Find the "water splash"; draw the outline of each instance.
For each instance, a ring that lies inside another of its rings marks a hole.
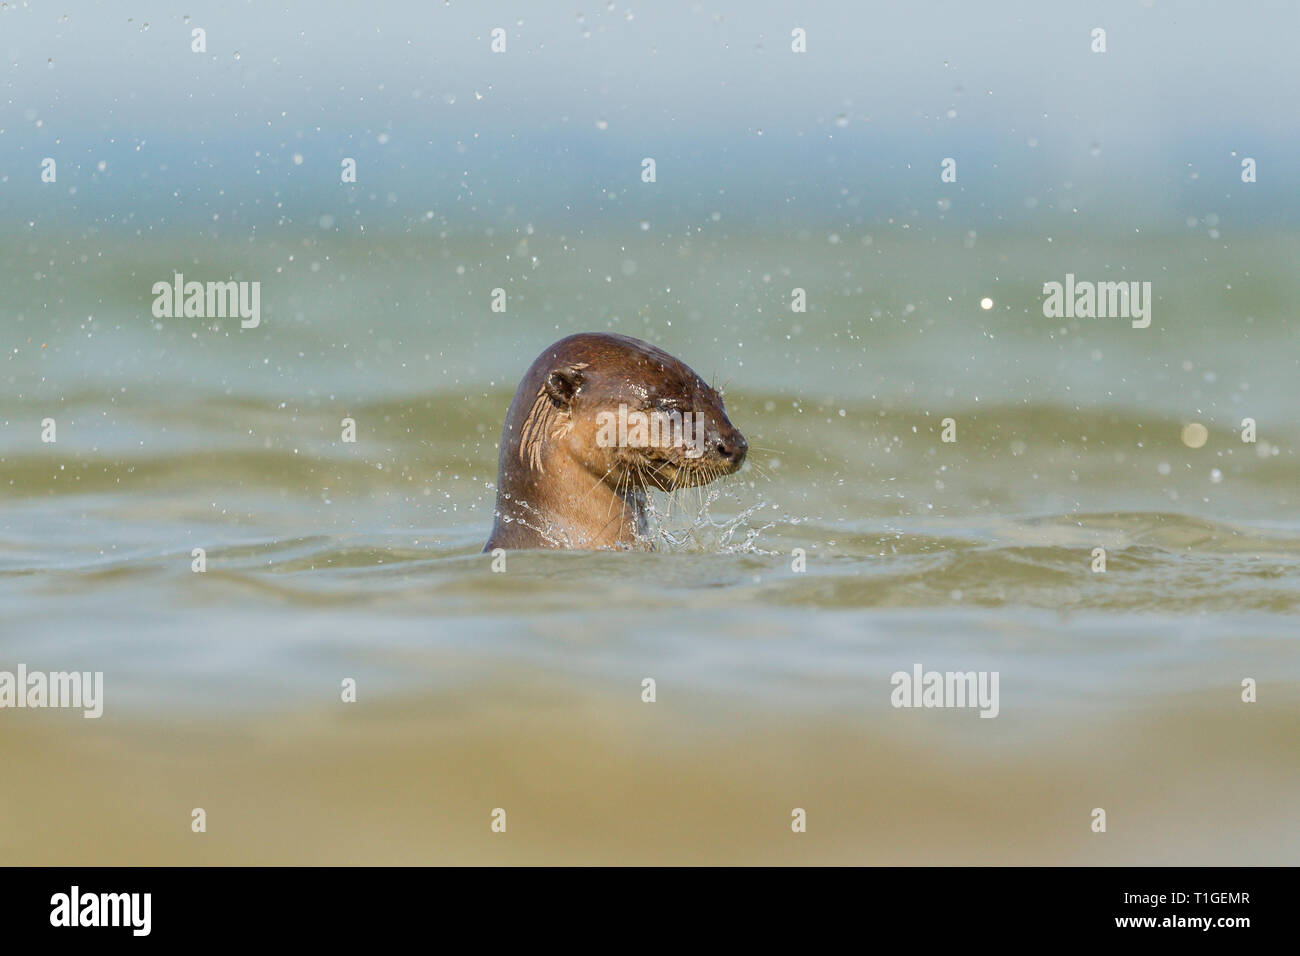
[[[647,496],[646,512],[649,531],[640,539],[650,548],[679,552],[774,555],[781,552],[763,549],[757,544],[761,534],[779,523],[776,519],[757,525],[750,522],[754,515],[771,507],[768,502],[761,498],[729,517],[714,517],[712,506],[721,499],[740,504],[739,496],[725,486],[714,485],[702,488],[686,489],[662,497],[663,507],[659,503],[660,496]],[[691,492],[695,493],[693,515],[687,507]]]

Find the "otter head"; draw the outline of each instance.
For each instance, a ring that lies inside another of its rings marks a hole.
[[[684,363],[660,349],[629,336],[585,332],[560,340],[541,354],[520,382],[503,431],[498,489],[498,517],[489,548],[512,536],[503,530],[501,515],[509,516],[513,500],[523,501],[531,512],[569,530],[580,524],[575,535],[565,531],[565,540],[605,540],[604,524],[609,507],[597,507],[599,502],[617,501],[622,522],[616,543],[626,543],[635,528],[644,527],[644,494],[649,487],[668,491],[703,484],[738,470],[747,454],[747,441],[727,416],[721,396]],[[546,546],[535,542],[512,546]]]
[[[541,426],[526,433],[520,452],[544,468],[545,451],[561,454],[580,464],[589,475],[620,492],[654,487],[666,491],[703,484],[738,471],[749,449],[745,438],[727,417],[722,397],[684,363],[660,349],[630,337],[607,334],[589,334],[562,340],[556,347],[556,361],[549,363],[541,381],[531,415]],[[543,443],[548,435],[553,443],[549,450]]]

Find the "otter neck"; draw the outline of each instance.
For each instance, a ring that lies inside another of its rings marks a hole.
[[[617,490],[604,480],[599,480],[569,456],[556,453],[542,455],[543,472],[524,466],[512,469],[497,493],[497,528],[502,526],[504,517],[512,518],[513,536],[529,538],[532,547],[572,549],[631,548],[647,530],[645,490],[639,486]]]

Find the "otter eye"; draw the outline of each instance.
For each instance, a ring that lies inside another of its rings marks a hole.
[[[652,409],[663,412],[671,412],[680,409],[680,404],[676,399],[669,397],[661,396],[655,398],[652,402]]]

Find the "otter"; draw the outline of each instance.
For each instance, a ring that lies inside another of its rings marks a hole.
[[[582,332],[562,339],[543,351],[524,374],[507,412],[500,444],[494,526],[484,549],[587,549],[630,548],[647,534],[647,491],[652,488],[668,491],[705,484],[739,470],[747,454],[747,440],[726,416],[722,397],[683,362],[657,347],[626,335]]]

